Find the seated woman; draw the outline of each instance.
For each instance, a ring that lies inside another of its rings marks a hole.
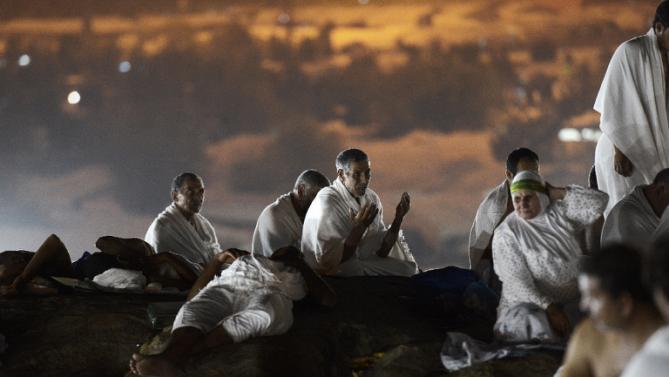
[[[5,251],[0,254],[0,295],[7,297],[15,296],[23,290],[32,293],[55,293],[54,289],[44,289],[33,286],[30,282],[37,276],[55,276],[91,280],[95,276],[111,268],[119,268],[142,271],[149,281],[160,283],[165,286],[172,286],[183,290],[190,288],[197,278],[197,274],[190,268],[189,264],[176,255],[168,253],[156,254],[152,247],[142,240],[135,238],[128,239],[109,236],[100,237],[95,244],[102,251],[91,254],[86,252],[77,262],[71,263],[69,252],[63,243],[56,235],[52,234],[42,244],[36,252],[21,251]]]
[[[578,262],[583,253],[578,233],[602,215],[608,200],[606,193],[573,185],[565,188],[546,185],[538,174],[530,171],[522,171],[515,176],[510,189],[513,201],[514,210],[497,229],[493,238],[493,257],[495,269],[502,282],[502,292],[494,334],[501,340],[512,341],[538,340],[543,341],[562,341],[569,335],[574,321],[578,315]]]

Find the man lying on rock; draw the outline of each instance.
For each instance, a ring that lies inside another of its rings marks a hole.
[[[102,251],[91,254],[85,253],[78,261],[72,263],[67,249],[64,244],[56,235],[52,233],[35,252],[21,250],[15,251],[5,251],[0,254],[0,295],[6,297],[14,297],[23,291],[27,293],[42,294],[58,293],[52,288],[42,288],[31,283],[36,276],[53,276],[92,280],[95,276],[113,268],[117,268],[142,271],[149,281],[158,282],[165,286],[176,287],[180,289],[189,289],[198,278],[186,262],[177,255],[166,253],[156,254],[152,247],[140,239],[105,236],[98,239],[95,245]],[[161,272],[166,266],[177,273],[175,277],[166,277]]]
[[[179,369],[187,358],[210,348],[224,344],[238,343],[252,337],[284,334],[293,324],[292,301],[303,299],[309,292],[321,305],[334,306],[336,299],[334,291],[305,263],[299,250],[291,246],[276,250],[271,257],[255,256],[239,249],[230,249],[215,256],[218,268],[213,264],[208,265],[194,286],[187,302],[180,309],[173,324],[172,332],[165,351],[158,355],[147,356],[134,353],[129,363],[133,373],[145,376],[173,376],[179,373]],[[229,266],[216,275],[224,265],[231,262]]]

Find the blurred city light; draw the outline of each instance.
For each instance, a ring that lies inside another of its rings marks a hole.
[[[119,64],[118,68],[119,72],[124,73],[126,73],[130,71],[132,67],[130,62],[128,61],[123,61]]]
[[[29,65],[31,63],[31,59],[29,55],[27,54],[23,54],[19,57],[18,62],[19,66],[20,66],[24,67]]]
[[[358,0],[359,4],[364,5],[365,5],[369,4],[369,0]]]
[[[285,13],[281,13],[277,18],[277,21],[282,24],[287,24],[289,23],[291,19],[289,14]]]
[[[74,90],[75,91],[72,91],[68,94],[67,99],[68,103],[74,105],[79,103],[81,99],[81,97],[78,91]]]
[[[558,136],[559,140],[563,142],[597,142],[602,133],[599,129],[587,128],[580,129],[576,128],[564,128],[559,131]]]

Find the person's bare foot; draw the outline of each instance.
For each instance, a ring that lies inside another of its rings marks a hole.
[[[147,356],[136,353],[134,353],[129,365],[132,372],[135,374],[143,376],[170,377],[176,377],[182,374],[180,369],[175,365],[160,355],[151,356]]]

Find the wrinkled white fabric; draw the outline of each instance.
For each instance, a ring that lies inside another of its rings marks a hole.
[[[614,206],[605,220],[602,232],[601,245],[606,246],[615,243],[623,243],[628,245],[645,249],[650,241],[653,234],[659,225],[660,219],[655,213],[647,199],[643,191],[645,184],[637,187]]]
[[[606,213],[637,185],[650,183],[660,170],[669,166],[669,124],[667,116],[667,102],[661,53],[659,49],[654,31],[650,29],[648,33],[625,42],[617,48],[610,62],[595,103],[594,109],[601,114],[600,127],[603,133],[596,148],[595,163],[599,189],[609,194],[610,198]],[[630,178],[626,178],[616,173],[613,166],[614,151],[613,145],[617,146],[634,164],[634,173]]]
[[[385,236],[387,229],[383,221],[383,209],[378,195],[369,188],[360,199],[360,203],[350,194],[340,179],[336,179],[331,186],[321,189],[312,203],[306,215],[303,228],[301,248],[305,256],[305,260],[312,268],[320,273],[344,276],[377,275],[392,275],[409,276],[417,273],[417,266],[401,231],[397,241],[386,258],[379,258],[375,253],[380,247]],[[355,253],[350,259],[340,264],[344,247],[344,243],[353,228],[353,222],[351,216],[351,210],[358,213],[364,205],[371,202],[375,204],[379,210],[378,214],[363,235]]]
[[[286,332],[293,323],[292,301],[301,299],[306,296],[306,284],[301,274],[293,268],[261,256],[255,257],[251,255],[240,257],[216,277],[192,299],[184,304],[177,315],[172,330],[182,327],[194,327],[206,333],[221,325],[236,343],[252,337],[281,334]]]
[[[607,195],[602,192],[575,186],[569,186],[564,199],[553,202],[539,215],[529,220],[524,220],[513,211],[497,229],[493,238],[493,259],[496,271],[503,284],[500,304],[498,308],[499,318],[503,318],[505,311],[519,304],[532,303],[544,309],[551,303],[566,303],[575,300],[578,296],[577,276],[578,272],[578,261],[583,253],[578,237],[578,232],[598,218],[606,207]]]
[[[93,282],[101,286],[109,288],[135,290],[142,290],[148,281],[141,271],[129,270],[117,268],[111,268],[102,273],[97,275],[93,278]]]
[[[660,240],[669,241],[669,206],[665,208],[665,209],[660,219],[657,227],[651,237],[652,242]]]
[[[188,261],[196,272],[200,273],[213,256],[221,251],[213,225],[205,217],[198,213],[194,214],[193,219],[195,226],[186,219],[173,202],[161,213],[154,220],[148,229],[144,240],[151,245],[157,253],[168,252],[179,255]]]
[[[477,265],[492,239],[494,230],[501,222],[507,209],[509,192],[507,179],[503,182],[487,194],[477,210],[475,218],[470,231],[469,240],[469,255],[470,269],[474,269]]]
[[[293,246],[299,249],[301,240],[302,230],[302,222],[292,204],[290,193],[283,195],[263,210],[258,218],[252,239],[252,253],[269,257],[278,249],[287,246]]]
[[[669,373],[669,326],[665,326],[657,330],[646,342],[643,347],[630,361],[621,375],[621,377],[666,377]]]

